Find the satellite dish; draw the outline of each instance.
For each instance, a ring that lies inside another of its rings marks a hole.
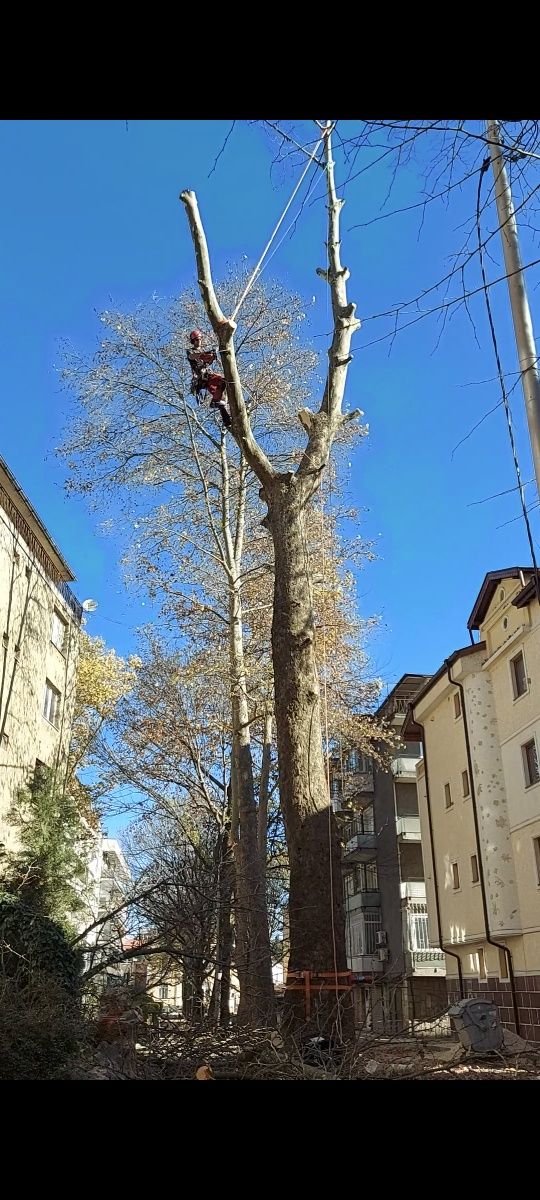
[[[85,612],[94,612],[98,607],[98,603],[96,600],[89,598],[82,603],[82,607]]]

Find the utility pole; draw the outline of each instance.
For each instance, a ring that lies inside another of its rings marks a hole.
[[[495,192],[502,244],[523,388],[538,494],[540,499],[540,384],[533,328],[520,256],[518,234],[509,182],[500,145],[499,122],[490,119],[487,123],[487,134],[494,179]]]

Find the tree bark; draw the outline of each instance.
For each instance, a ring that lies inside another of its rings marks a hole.
[[[182,1006],[185,1019],[198,1023],[202,1022],[204,1015],[204,972],[195,967],[186,969],[184,965],[182,983]]]
[[[304,508],[300,490],[294,481],[280,478],[266,494],[275,553],[275,575],[272,638],[275,686],[275,712],[278,752],[280,795],[288,845],[290,874],[289,914],[290,932],[289,972],[339,972],[347,970],[340,848],[335,821],[330,803],[321,736],[320,691],[314,641],[314,622],[304,525]],[[284,1026],[308,1034],[352,1035],[352,1010],[349,995],[331,990],[317,991],[314,983],[310,1019],[306,1016],[304,992],[286,990],[283,1020]],[[325,982],[331,986],[334,980],[327,978]]]
[[[268,809],[272,736],[272,713],[266,713],[264,719],[262,756],[259,795],[258,818],[258,844],[262,875],[266,884],[267,862],[268,825]]]
[[[219,1001],[216,1007],[217,1024],[221,1027],[227,1027],[230,1020],[230,1000],[231,964],[233,940],[232,907],[234,884],[234,862],[231,845],[230,828],[226,826],[221,839],[221,864],[219,898],[219,919],[218,964],[216,975],[220,972]]]
[[[233,840],[236,882],[235,888],[236,954],[236,963],[240,986],[239,1023],[274,1026],[276,1022],[276,1009],[273,982],[265,882],[259,854],[255,791],[243,646],[242,610],[240,584],[232,584],[229,593],[230,617],[230,659],[232,683],[232,715],[233,731],[232,810],[238,814],[238,831]]]

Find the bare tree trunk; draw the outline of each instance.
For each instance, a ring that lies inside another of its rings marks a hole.
[[[217,862],[217,920],[216,943],[216,960],[213,986],[209,1006],[210,1025],[218,1027],[228,1025],[230,1017],[230,997],[231,963],[233,935],[232,918],[232,904],[234,885],[234,861],[232,853],[229,821],[219,836],[216,850]],[[228,791],[229,812],[230,812],[231,788],[229,784]]]
[[[232,681],[233,767],[232,776],[233,810],[238,812],[238,834],[234,840],[236,876],[235,896],[236,942],[236,962],[240,987],[239,1022],[260,1025],[276,1025],[276,1010],[273,983],[265,881],[261,866],[258,844],[257,817],[243,647],[242,610],[239,586],[231,586],[230,591],[230,656]]]
[[[264,720],[262,757],[259,795],[258,818],[258,846],[263,878],[266,883],[267,859],[268,823],[268,809],[272,734],[272,713],[266,713]]]
[[[269,520],[275,548],[275,574],[272,640],[275,686],[275,705],[281,802],[287,838],[290,872],[289,918],[290,946],[289,971],[336,972],[347,971],[341,871],[341,854],[333,812],[330,804],[321,737],[320,692],[314,642],[314,623],[302,504],[295,484],[282,481],[265,494],[269,504]],[[284,1026],[306,1027],[307,1032],[352,1034],[352,1010],[340,993],[328,989],[313,997],[310,1021],[306,1023],[305,998],[302,991],[285,991]]]
[[[187,969],[184,965],[182,984],[183,1013],[186,1020],[200,1023],[204,1015],[204,994],[203,990],[204,972],[194,966]]]
[[[231,965],[233,942],[232,907],[234,883],[234,864],[230,853],[223,867],[221,909],[221,943],[220,948],[221,978],[219,1020],[220,1027],[228,1027],[230,1020]]]

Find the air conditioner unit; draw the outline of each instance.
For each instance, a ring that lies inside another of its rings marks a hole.
[[[377,956],[380,961],[387,961],[389,956],[389,952],[387,948],[380,948],[377,952]]]
[[[377,947],[383,947],[387,945],[387,934],[385,930],[381,930],[376,932],[376,943]]]

